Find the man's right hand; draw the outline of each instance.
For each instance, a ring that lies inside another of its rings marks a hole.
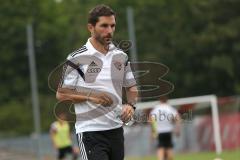
[[[106,107],[109,106],[111,106],[113,102],[112,100],[107,94],[103,93],[91,93],[88,98],[88,101],[92,102],[96,104],[99,104]]]

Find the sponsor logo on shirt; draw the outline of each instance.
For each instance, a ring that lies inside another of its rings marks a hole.
[[[89,73],[99,73],[101,70],[101,68],[90,68],[86,71]]]
[[[97,67],[98,65],[93,61],[89,64],[89,68],[87,70],[88,73],[99,73],[101,70],[102,69]]]

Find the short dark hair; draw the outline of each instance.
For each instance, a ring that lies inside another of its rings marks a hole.
[[[168,97],[166,96],[160,96],[159,98],[160,102],[165,103],[168,101]]]
[[[94,26],[95,26],[99,19],[99,17],[104,16],[110,16],[114,15],[115,19],[116,17],[115,13],[109,6],[102,4],[101,5],[97,5],[97,6],[90,10],[88,18],[88,23],[93,25]]]

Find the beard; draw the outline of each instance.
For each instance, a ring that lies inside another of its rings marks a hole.
[[[95,39],[101,44],[105,46],[105,45],[109,45],[112,41],[112,35],[109,35],[104,37],[99,34],[96,33],[95,35]]]

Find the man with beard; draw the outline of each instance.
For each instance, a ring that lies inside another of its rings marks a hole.
[[[135,109],[134,104],[136,103],[138,94],[135,80],[133,76],[127,54],[113,44],[112,39],[116,24],[116,16],[113,10],[109,7],[105,5],[98,5],[89,12],[88,23],[88,29],[91,34],[91,36],[85,45],[68,56],[62,79],[57,92],[57,99],[61,101],[70,100],[74,103],[76,118],[75,128],[79,143],[80,152],[83,160],[124,160],[124,149],[123,124],[128,122],[132,118]],[[127,101],[124,105],[122,102],[122,88],[125,88],[127,97]]]

